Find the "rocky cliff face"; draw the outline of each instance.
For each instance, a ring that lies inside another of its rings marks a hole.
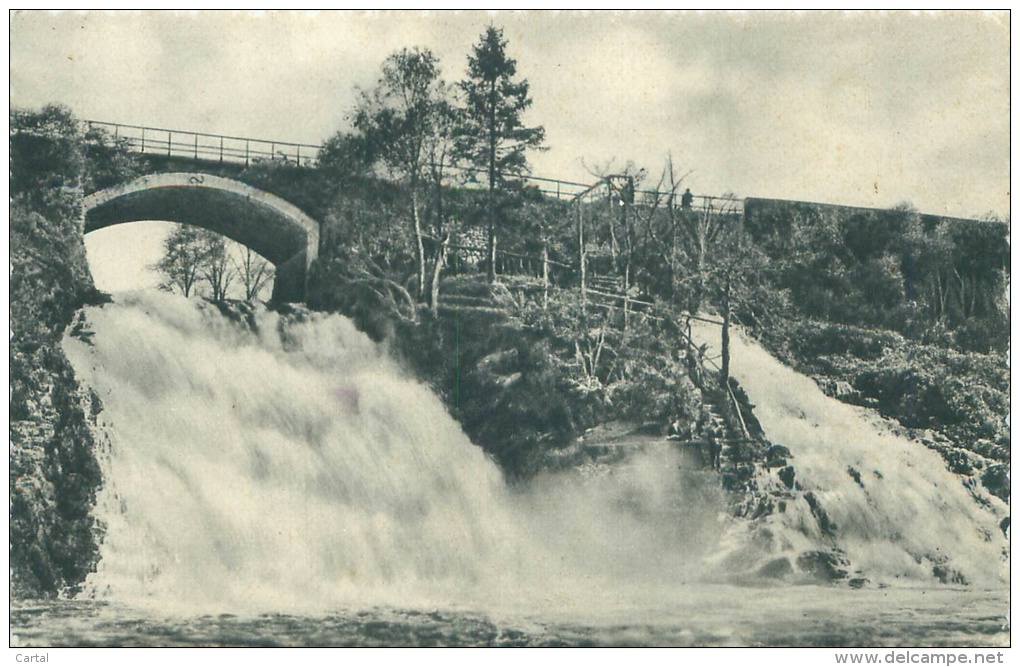
[[[98,527],[91,515],[100,474],[94,453],[95,442],[91,428],[100,407],[97,397],[80,387],[59,347],[59,341],[47,341],[33,353],[12,350],[12,368],[16,362],[21,368],[12,372],[12,380],[21,386],[20,418],[12,417],[10,428],[11,560],[11,593],[19,596],[50,595],[73,588],[83,580],[97,560]]]
[[[86,261],[81,221],[80,158],[70,117],[51,110],[29,118],[12,118],[11,156],[10,397],[10,548],[12,593],[19,596],[52,595],[79,585],[97,560],[98,529],[91,514],[100,477],[92,428],[101,405],[96,396],[79,385],[60,345],[65,331],[81,336],[89,335],[73,322],[79,306],[104,298],[95,288]]]

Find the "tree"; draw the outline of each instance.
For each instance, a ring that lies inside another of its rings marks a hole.
[[[686,258],[681,249],[681,226],[684,221],[683,214],[690,206],[685,204],[689,196],[678,194],[690,170],[681,176],[677,174],[671,153],[654,188],[643,193],[638,205],[632,207],[636,226],[640,227],[640,252],[643,263],[642,271],[646,289],[651,293],[666,297],[671,303],[677,300],[681,263]],[[636,173],[635,181],[639,182],[645,174],[644,169]]]
[[[488,277],[490,282],[495,279],[496,218],[496,189],[505,189],[514,184],[512,179],[526,174],[530,171],[525,152],[529,148],[540,148],[546,134],[543,127],[524,127],[522,115],[532,103],[527,79],[516,80],[516,61],[508,57],[505,50],[506,42],[501,29],[489,26],[469,58],[468,77],[459,84],[466,98],[461,120],[457,130],[458,154],[487,175],[488,193],[487,227],[488,237],[487,251]]]
[[[643,207],[634,207],[638,187],[647,174],[646,170],[637,168],[632,162],[628,162],[622,171],[611,171],[612,163],[601,169],[592,170],[593,175],[597,175],[605,186],[609,207],[606,226],[610,241],[611,265],[614,278],[619,281],[619,290],[624,296],[623,306],[625,327],[628,320],[629,303],[628,298],[634,286],[634,262],[638,244],[636,219],[640,220],[639,208],[647,209],[648,217],[653,216],[658,206],[659,193]]]
[[[102,128],[89,125],[82,138],[82,148],[84,156],[84,166],[82,178],[82,186],[86,192],[91,192],[133,179],[143,171],[143,161],[139,156],[131,152],[131,143],[129,138],[112,136],[109,132]]]
[[[446,87],[441,78],[437,58],[430,50],[404,49],[389,56],[383,64],[382,75],[373,91],[363,93],[354,124],[367,140],[371,154],[377,155],[390,172],[407,182],[411,201],[411,221],[415,241],[417,264],[417,294],[420,299],[425,296],[426,276],[426,263],[423,228],[421,219],[420,186],[425,177],[430,155],[429,145],[440,124],[441,106],[446,97]]]
[[[266,260],[246,246],[240,255],[240,259],[234,259],[234,267],[241,281],[244,291],[244,300],[251,301],[255,299],[273,276],[273,268]]]
[[[687,281],[690,292],[689,311],[696,312],[701,308],[705,294],[714,250],[721,233],[726,229],[727,223],[734,223],[735,213],[733,203],[724,199],[720,202],[710,201],[699,211],[683,208],[680,212],[680,248],[686,259]]]
[[[206,257],[202,264],[201,276],[209,285],[211,299],[218,301],[227,298],[227,291],[236,274],[228,255],[225,240],[223,236],[205,230],[201,230],[206,249]]]
[[[49,105],[40,110],[10,110],[10,170],[9,191],[12,202],[23,203],[30,209],[52,221],[78,215],[80,206],[82,177],[85,163],[82,138],[78,121],[65,106]]]
[[[398,185],[379,179],[366,179],[355,189],[339,189],[321,219],[320,256],[315,268],[317,279],[313,281],[315,288],[309,297],[311,303],[340,309],[355,316],[375,334],[386,335],[384,329],[373,329],[391,315],[398,321],[418,322],[418,302],[407,288],[404,277],[415,274],[413,243],[401,214],[405,209],[405,192]]]
[[[324,143],[320,149],[317,156],[316,165],[319,170],[326,172],[332,177],[342,180],[357,177],[364,176],[370,172],[377,158],[374,154],[374,149],[364,135],[356,133],[339,132]]]
[[[446,184],[445,170],[455,148],[454,135],[457,122],[457,110],[447,99],[438,101],[435,109],[433,130],[427,142],[427,155],[428,171],[434,195],[432,238],[435,239],[429,303],[434,311],[438,309],[440,282],[440,275],[445,259],[450,240],[450,234],[446,224],[447,220],[447,209],[444,188]]]
[[[728,385],[730,372],[730,329],[734,308],[741,301],[754,303],[758,298],[753,287],[758,283],[757,274],[765,264],[765,257],[753,244],[748,236],[737,223],[729,227],[712,249],[712,253],[702,259],[706,262],[700,267],[702,274],[698,279],[698,288],[708,292],[712,296],[723,319],[721,334],[721,378],[724,386]],[[747,308],[754,307],[746,303]]]
[[[211,263],[216,261],[217,244],[222,250],[223,239],[219,235],[204,229],[189,225],[177,224],[164,241],[164,255],[153,267],[163,278],[159,288],[169,292],[177,291],[187,298],[195,292],[200,281],[208,278]]]

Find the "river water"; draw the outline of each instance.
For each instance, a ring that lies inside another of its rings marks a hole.
[[[773,383],[784,370],[746,340],[746,385],[768,434],[777,433],[801,459],[798,473],[842,529],[820,536],[801,503],[755,527],[731,516],[717,482],[668,443],[643,448],[621,466],[584,468],[538,480],[524,488],[507,487],[495,465],[465,437],[429,389],[404,376],[387,355],[342,317],[314,314],[284,316],[264,311],[225,318],[215,307],[155,293],[135,293],[87,311],[90,342],[68,337],[64,346],[79,375],[103,399],[104,480],[96,511],[105,526],[100,565],[75,600],[17,603],[11,612],[13,645],[503,645],[808,645],[1001,645],[1007,643],[1007,543],[993,530],[1004,509],[987,500],[983,507],[941,466],[858,414],[850,424],[838,405],[783,376],[793,394],[755,386],[754,376]],[[859,589],[821,584],[794,565],[783,578],[758,576],[763,565],[832,546],[847,554],[864,585]],[[870,474],[863,495],[847,484],[847,456]],[[933,564],[959,572],[968,585],[944,585],[931,575]],[[795,427],[800,414],[819,427],[835,414],[839,429]],[[836,437],[852,427],[856,436],[878,444],[857,452],[856,438]],[[790,421],[791,403],[807,405]],[[814,455],[828,439],[829,456]],[[861,462],[878,451],[887,459]]]
[[[265,613],[169,615],[109,603],[70,601],[16,604],[12,613],[12,646],[487,646],[506,647],[529,646],[817,646],[855,647],[860,646],[992,647],[1009,645],[1005,593],[954,588],[863,590],[817,586],[754,588],[720,585],[691,585],[665,605],[661,600],[636,600],[631,609],[616,603],[567,613],[553,605],[515,613],[467,610],[450,607],[414,609],[376,608],[338,609],[328,613],[308,614]]]

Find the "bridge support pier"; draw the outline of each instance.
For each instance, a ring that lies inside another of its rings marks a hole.
[[[283,263],[276,265],[275,270],[275,277],[272,295],[272,301],[292,303],[304,302],[306,297],[307,270],[308,266],[307,253],[302,251]]]

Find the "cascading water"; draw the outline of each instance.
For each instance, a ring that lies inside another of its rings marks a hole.
[[[487,608],[497,603],[554,599],[566,606],[617,595],[603,585],[679,584],[692,576],[698,554],[710,550],[722,502],[713,484],[678,475],[676,453],[663,447],[608,478],[561,484],[537,483],[524,495],[508,489],[495,465],[466,438],[432,393],[402,375],[385,353],[344,318],[314,313],[291,317],[263,311],[231,320],[213,306],[156,293],[135,293],[87,313],[92,343],[68,337],[64,345],[80,376],[101,395],[110,448],[103,461],[107,486],[100,495],[99,515],[107,527],[98,570],[86,584],[94,597],[156,604],[163,611],[178,601],[184,609],[306,609],[348,604],[462,604]],[[711,513],[700,505],[712,496]]]
[[[949,472],[939,454],[902,435],[871,411],[851,406],[825,395],[813,381],[785,366],[737,329],[731,337],[732,374],[749,396],[755,414],[770,441],[788,447],[801,494],[793,494],[783,510],[748,528],[765,537],[770,554],[796,564],[799,555],[821,548],[834,548],[845,554],[857,576],[877,584],[935,579],[984,587],[1004,587],[1008,577],[1008,544],[997,522],[1009,513],[1006,504],[977,485],[966,487],[961,478]],[[718,348],[720,329],[699,322],[692,332],[695,340]],[[759,470],[756,481],[761,489],[786,490],[777,470]]]
[[[285,316],[265,310],[225,317],[216,307],[157,293],[135,293],[87,311],[90,343],[69,336],[63,344],[80,377],[100,394],[110,446],[102,461],[106,486],[100,494],[98,513],[106,528],[98,570],[86,583],[91,596],[170,610],[285,611],[388,606],[540,611],[544,615],[613,610],[700,609],[731,615],[740,613],[714,587],[727,580],[734,550],[752,554],[758,543],[743,520],[732,519],[714,473],[694,470],[683,453],[663,443],[604,475],[560,475],[538,480],[524,489],[508,489],[495,465],[467,439],[434,395],[402,374],[380,349],[344,318],[315,313]],[[803,499],[770,519],[774,542],[758,561],[836,545],[875,582],[886,583],[900,577],[933,583],[931,567],[942,555],[971,581],[998,577],[1004,541],[996,536],[994,514],[981,509],[933,453],[884,431],[858,411],[821,396],[812,383],[782,366],[751,343],[737,339],[734,371],[750,394],[768,436],[793,449],[799,482],[813,489],[839,530],[835,537],[821,534]],[[846,472],[849,466],[861,473],[861,485]]]

